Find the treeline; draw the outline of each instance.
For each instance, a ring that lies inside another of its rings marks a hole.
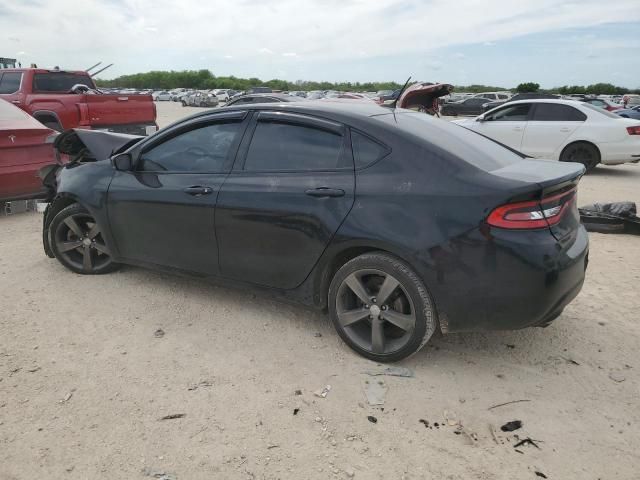
[[[403,86],[395,82],[341,82],[337,83],[331,82],[298,81],[292,82],[276,79],[266,81],[256,78],[239,78],[234,76],[222,77],[214,76],[209,70],[199,70],[197,71],[155,71],[121,76],[111,80],[96,79],[96,83],[102,87],[117,87],[143,89],[160,89],[167,90],[176,88],[209,89],[232,89],[241,91],[253,87],[262,86],[269,87],[275,90],[325,90],[358,91],[394,90]]]
[[[293,82],[277,79],[265,81],[257,78],[240,78],[233,76],[225,76],[217,77],[208,70],[200,70],[170,71],[153,71],[121,76],[111,80],[96,79],[97,86],[145,89],[159,89],[168,90],[176,88],[206,89],[232,89],[242,91],[252,87],[263,86],[269,87],[275,90],[331,90],[360,92],[398,89],[403,85],[394,82],[321,82],[300,80]],[[590,94],[621,94],[638,92],[638,89],[632,90],[606,83],[599,83],[594,85],[584,86],[565,86],[547,90],[520,90],[527,91],[556,92],[562,94],[585,93]],[[491,91],[518,91],[514,88],[508,89],[503,87],[475,84],[466,86],[455,86],[454,91],[475,93]],[[534,82],[520,85],[533,86],[538,86]]]

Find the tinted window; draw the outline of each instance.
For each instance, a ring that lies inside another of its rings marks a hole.
[[[485,103],[487,103],[491,100],[484,98],[471,98],[466,100],[465,99],[465,103],[472,105],[481,105]]]
[[[254,133],[245,163],[245,170],[296,170],[300,171],[319,170],[329,170],[339,167],[342,137],[336,134],[314,128],[274,122],[259,122]]]
[[[536,107],[532,120],[537,121],[582,121],[586,120],[586,115],[571,106],[559,104],[554,104],[543,103],[535,105]]]
[[[351,139],[354,158],[356,168],[364,167],[378,160],[388,153],[388,149],[384,146],[366,136],[355,131],[351,131]]]
[[[420,113],[404,113],[393,115],[382,115],[376,118],[391,125],[395,128],[400,128],[413,135],[424,140],[425,144],[440,146],[445,145],[448,152],[463,161],[485,171],[492,171],[522,161],[522,156],[490,139],[461,126],[442,121]]]
[[[529,113],[530,108],[530,104],[519,104],[502,108],[490,114],[485,116],[485,120],[490,121],[526,121]]]
[[[21,83],[22,74],[17,72],[5,72],[4,74],[0,74],[1,75],[0,86],[0,94],[9,94],[14,93],[18,91]]]
[[[145,171],[196,172],[219,172],[223,170],[225,161],[228,157],[231,147],[241,128],[241,123],[221,123],[206,126],[189,131],[172,138],[142,154],[141,159],[141,169]]]
[[[498,98],[501,99],[508,99],[509,97],[508,95],[504,94],[498,94]]]
[[[68,92],[75,84],[81,84],[89,87],[90,88],[94,88],[93,82],[89,76],[67,73],[57,72],[59,73],[38,73],[34,75],[33,84],[33,90],[36,92]]]

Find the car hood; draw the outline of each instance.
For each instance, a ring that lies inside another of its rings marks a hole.
[[[106,159],[140,141],[146,137],[101,131],[78,129],[72,129],[66,131],[57,137],[53,147],[61,154],[69,155],[73,161],[100,160]]]

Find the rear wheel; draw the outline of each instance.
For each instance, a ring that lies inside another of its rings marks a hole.
[[[331,283],[329,291],[329,309],[332,321],[339,335],[353,350],[370,359],[381,362],[392,362],[401,360],[417,352],[434,334],[437,324],[435,308],[423,283],[408,265],[397,258],[385,253],[368,253],[351,260],[338,270]]]
[[[119,264],[113,262],[111,254],[105,243],[102,230],[93,217],[84,207],[77,203],[68,206],[59,212],[53,219],[49,228],[51,242],[50,242],[53,253],[59,262],[67,268],[77,273],[84,274],[101,274],[111,272],[118,268]]]
[[[560,156],[560,161],[567,162],[574,162],[583,164],[588,172],[594,169],[600,161],[600,154],[598,149],[592,144],[585,142],[577,142],[569,145],[564,149]]]

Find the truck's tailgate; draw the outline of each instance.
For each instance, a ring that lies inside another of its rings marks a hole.
[[[118,95],[104,94],[102,95],[85,95],[84,97],[88,110],[88,117],[89,123],[93,128],[107,127],[115,125],[154,125],[156,118],[156,111],[151,95]]]

